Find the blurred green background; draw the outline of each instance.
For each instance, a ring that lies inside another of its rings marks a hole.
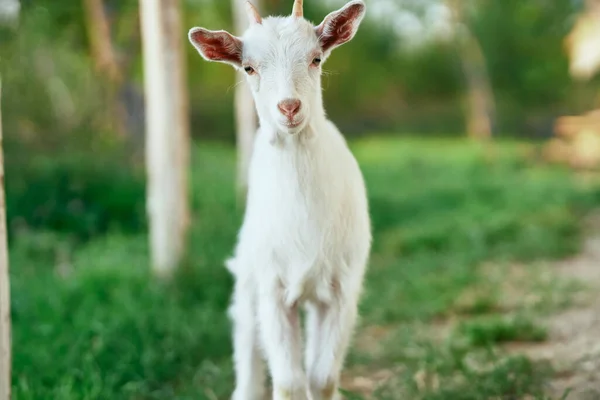
[[[545,262],[577,253],[583,242],[583,221],[600,203],[600,184],[594,171],[582,172],[544,162],[542,148],[553,134],[556,117],[583,114],[596,108],[600,83],[598,76],[581,83],[571,78],[565,38],[592,2],[569,0],[366,0],[369,14],[353,42],[338,49],[324,66],[325,109],[348,139],[366,175],[375,239],[362,307],[363,316],[343,383],[348,399],[432,399],[545,398],[557,371],[521,354],[505,353],[502,342],[543,342],[550,335],[539,320],[571,304],[572,296],[584,290],[580,284],[548,275]],[[10,235],[14,356],[13,387],[15,399],[227,399],[232,389],[229,328],[225,313],[232,283],[222,263],[232,250],[242,214],[235,197],[234,71],[227,66],[204,62],[186,41],[192,146],[191,190],[193,218],[187,257],[176,278],[166,283],[153,279],[149,268],[145,203],[143,81],[138,1],[104,0],[118,79],[98,72],[102,62],[92,50],[86,0],[21,0],[17,27],[5,22],[0,31],[0,62],[8,227]],[[182,0],[185,30],[193,26],[233,30],[231,2],[218,0]],[[498,272],[517,265],[528,275],[513,296],[535,293],[538,299],[505,306],[502,279],[482,267],[491,263]],[[306,1],[305,16],[316,23],[345,1]],[[261,14],[289,14],[292,1],[263,0]],[[481,114],[489,121],[489,129],[475,127]],[[358,376],[372,385],[356,385]]]

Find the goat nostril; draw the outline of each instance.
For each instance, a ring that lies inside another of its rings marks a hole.
[[[295,116],[299,111],[301,107],[301,101],[297,99],[287,99],[282,101],[278,104],[278,108],[281,113],[289,118]]]
[[[300,101],[296,101],[296,102],[292,111],[293,114],[299,113],[298,112],[300,109],[301,104]]]

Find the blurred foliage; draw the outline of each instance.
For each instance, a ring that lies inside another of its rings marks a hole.
[[[7,171],[6,189],[7,193],[7,217],[11,232],[18,234],[23,230],[36,229],[48,229],[58,232],[73,233],[77,238],[84,239],[111,230],[135,232],[143,229],[146,220],[144,207],[145,187],[143,175],[133,169],[121,168],[122,161],[106,159],[101,163],[86,156],[75,156],[71,154],[67,159],[45,159],[33,160],[29,159],[27,163],[11,163]]]
[[[564,45],[564,40],[572,26],[576,12],[582,8],[576,2],[537,0],[528,1],[510,0],[503,1],[491,0],[477,0],[468,22],[481,44],[486,60],[498,104],[499,124],[502,131],[516,132],[525,130],[528,134],[548,136],[551,132],[551,125],[553,118],[571,112],[580,112],[594,106],[595,89],[599,86],[594,83],[589,84],[587,90],[573,83],[568,73],[568,60]]]
[[[73,232],[82,237],[117,226],[129,229],[141,226],[142,203],[134,197],[142,193],[143,179],[139,163],[143,139],[143,86],[137,1],[104,1],[113,32],[113,45],[126,77],[121,97],[130,112],[136,114],[130,124],[131,135],[123,138],[105,130],[104,120],[108,94],[104,80],[93,71],[82,3],[78,1],[25,0],[19,30],[0,30],[0,69],[4,84],[4,122],[10,226],[40,226],[48,223],[54,228]],[[328,114],[350,136],[384,128],[397,132],[430,133],[453,135],[463,131],[464,83],[455,44],[451,37],[439,38],[415,47],[397,37],[393,26],[367,18],[353,43],[339,48],[324,67],[323,83]],[[498,132],[525,135],[550,135],[554,115],[588,109],[593,103],[595,82],[585,86],[572,84],[567,72],[567,62],[562,43],[579,5],[575,2],[471,0],[465,24],[476,36],[485,55],[498,107]],[[227,66],[204,62],[186,41],[192,130],[195,137],[234,141],[234,125],[232,105],[235,72]],[[214,29],[232,29],[230,2],[189,0],[184,3],[184,28],[199,25]],[[333,6],[306,1],[305,12],[308,19],[319,22]],[[277,0],[265,0],[262,14],[284,14],[289,12],[289,3]],[[103,179],[121,176],[124,184],[111,187],[113,195],[127,200],[112,201],[109,196],[95,195],[107,190]],[[78,202],[78,217],[66,222],[63,217]],[[53,165],[48,161],[40,168],[33,160],[50,159],[65,161]]]
[[[23,2],[24,13],[18,32],[0,31],[0,65],[3,82],[3,116],[8,224],[10,232],[44,228],[73,234],[78,238],[84,238],[113,229],[124,230],[139,230],[145,225],[144,206],[145,182],[139,163],[140,148],[134,143],[102,130],[102,112],[106,99],[103,83],[91,70],[91,62],[85,50],[87,45],[79,2],[48,2]]]
[[[453,37],[438,38],[415,47],[396,34],[393,26],[368,18],[352,44],[338,48],[325,66],[324,84],[326,107],[332,118],[350,135],[373,129],[434,133],[460,132],[464,130],[462,108],[464,82]],[[590,108],[593,103],[593,88],[573,84],[568,76],[566,55],[563,49],[563,39],[571,26],[579,3],[568,1],[471,0],[466,22],[481,44],[487,63],[498,105],[498,130],[503,133],[549,134],[548,120],[561,113]],[[91,93],[102,93],[102,85],[91,71],[82,2],[72,1],[23,1],[22,26],[16,34],[0,33],[1,67],[9,94],[15,105],[9,114],[9,124],[25,117],[36,125],[48,126],[48,80],[58,79],[75,106],[76,125],[86,126],[100,105],[102,97]],[[234,128],[232,106],[235,73],[230,67],[203,62],[186,41],[193,132],[198,137],[232,140]],[[137,1],[105,1],[112,26],[115,49],[126,66],[127,84],[141,96],[142,76]],[[232,29],[230,1],[189,0],[184,2],[184,28],[199,25],[214,29]],[[318,23],[333,8],[318,2],[305,2],[306,17]],[[262,8],[263,14],[289,14],[290,3],[277,0],[265,0]]]
[[[504,99],[511,99],[524,106],[540,108],[554,105],[567,95],[570,84],[570,80],[567,74],[568,65],[563,42],[571,26],[570,17],[575,12],[573,2],[537,0],[530,1],[506,0],[501,2],[493,0],[479,0],[479,6],[471,17],[471,23],[475,33],[483,47],[496,95]]]

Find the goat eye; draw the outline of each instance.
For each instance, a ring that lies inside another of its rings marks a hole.
[[[319,57],[317,57],[313,59],[312,63],[316,66],[320,65],[321,61],[321,58]]]
[[[254,68],[250,67],[251,66],[248,66],[244,67],[245,72],[249,75],[251,75],[255,73],[255,72]]]

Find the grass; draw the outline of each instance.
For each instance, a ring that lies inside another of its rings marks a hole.
[[[472,346],[489,346],[497,343],[514,342],[538,342],[547,339],[547,331],[530,319],[522,316],[512,317],[492,316],[467,321],[460,324],[457,330],[459,335],[463,335],[468,344]]]
[[[543,259],[558,258],[577,251],[580,244],[580,221],[583,214],[600,202],[598,186],[581,186],[568,171],[534,164],[528,157],[528,144],[501,143],[493,161],[476,145],[458,141],[369,139],[352,144],[367,180],[375,241],[361,309],[362,319],[356,345],[349,359],[348,371],[392,370],[395,374],[377,389],[377,398],[467,399],[540,397],[550,371],[523,357],[506,357],[496,345],[505,340],[544,340],[544,330],[529,317],[515,319],[499,314],[496,294],[476,296],[469,306],[457,306],[457,300],[480,287],[490,287],[490,275],[481,273],[483,263],[528,265]],[[11,253],[14,337],[13,396],[17,399],[227,399],[232,390],[231,349],[226,311],[232,281],[222,263],[233,247],[241,216],[234,203],[234,149],[218,145],[198,144],[193,157],[193,198],[194,220],[188,256],[178,276],[171,283],[158,282],[150,277],[145,233],[123,234],[116,232],[97,237],[83,245],[71,244],[62,233],[36,231],[12,239]],[[375,340],[367,333],[377,328],[385,332],[384,338]],[[350,391],[348,398],[363,398],[360,391]],[[448,327],[457,334],[435,335]]]

